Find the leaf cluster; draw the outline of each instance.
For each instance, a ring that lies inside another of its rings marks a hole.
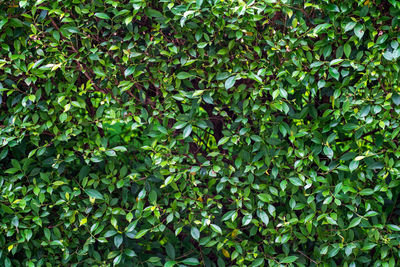
[[[399,266],[400,228],[398,201],[400,190],[399,134],[400,130],[399,44],[400,3],[393,0],[340,1],[262,0],[183,0],[179,1],[115,0],[14,0],[0,2],[0,266],[208,266]]]

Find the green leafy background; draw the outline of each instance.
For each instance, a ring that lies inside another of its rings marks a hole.
[[[287,266],[398,266],[400,241],[398,195],[400,190],[399,169],[400,93],[399,82],[400,3],[393,0],[342,1],[258,0],[169,0],[157,1],[135,0],[53,0],[17,1],[0,1],[0,266],[7,266]]]

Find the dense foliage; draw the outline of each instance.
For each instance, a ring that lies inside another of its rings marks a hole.
[[[262,0],[167,0],[159,1],[137,0],[13,0],[0,3],[0,266],[166,266],[400,266],[400,209],[396,206],[400,187],[399,135],[400,129],[399,47],[400,2],[395,0],[338,1]]]

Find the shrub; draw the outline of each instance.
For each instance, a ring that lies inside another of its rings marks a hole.
[[[384,1],[215,0],[149,1],[26,0],[22,1],[0,1],[0,266],[7,266],[227,266],[395,266],[399,264],[400,227],[398,207],[400,158],[399,141],[400,122],[399,67],[399,33],[400,3],[394,0]]]

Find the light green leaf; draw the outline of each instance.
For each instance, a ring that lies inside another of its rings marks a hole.
[[[230,138],[231,137],[227,137],[225,136],[221,138],[218,143],[218,146],[220,146],[228,142]]]
[[[352,172],[357,169],[359,165],[359,161],[356,161],[354,160],[350,162],[349,168],[350,172]]]
[[[352,21],[348,22],[345,26],[344,31],[345,29],[345,32],[353,30],[356,25],[356,22]]]
[[[360,225],[360,223],[362,219],[361,217],[359,217],[352,219],[352,220],[349,225],[348,228],[351,228],[357,226],[359,223]]]
[[[287,257],[286,257],[279,262],[285,264],[294,262],[299,258],[296,256],[289,256]]]
[[[124,74],[125,77],[130,75],[134,73],[135,69],[135,67],[133,66],[128,67],[125,71]]]
[[[344,45],[344,52],[347,58],[349,58],[350,54],[351,54],[351,50],[352,50],[350,45],[347,43]]]
[[[268,225],[269,221],[268,215],[263,211],[260,211],[258,215],[259,217],[266,226]]]
[[[264,264],[264,259],[262,258],[258,258],[256,259],[252,262],[251,267],[256,267],[260,266]]]
[[[234,76],[232,76],[228,78],[225,82],[225,89],[227,89],[227,90],[234,86],[236,79],[236,77]]]
[[[110,18],[107,14],[103,13],[95,13],[94,15],[99,18],[104,19],[110,19]]]
[[[364,28],[362,24],[357,24],[357,25],[354,29],[354,33],[360,40],[363,36],[365,31],[364,32]]]
[[[263,194],[259,194],[258,197],[261,201],[266,202],[266,203],[270,201],[269,200],[268,194],[262,193]]]
[[[393,231],[400,231],[400,226],[392,224],[388,224],[387,227],[388,228]]]
[[[331,76],[337,80],[339,80],[340,76],[340,74],[338,70],[336,68],[330,67],[329,70],[329,74],[330,72]]]
[[[200,236],[200,232],[198,228],[194,227],[192,227],[191,230],[191,235],[195,240],[199,240]]]
[[[169,261],[165,263],[164,266],[165,267],[171,267],[175,266],[175,264],[179,263],[175,261]]]
[[[198,265],[201,263],[197,260],[199,259],[193,258],[188,258],[180,262],[187,265],[194,266]]]
[[[209,225],[211,226],[212,230],[222,235],[222,231],[221,228],[217,225],[213,224]]]
[[[181,80],[186,79],[187,79],[193,76],[193,75],[186,72],[180,72],[177,74],[177,78]]]
[[[328,146],[324,146],[323,150],[325,155],[330,159],[332,159],[334,154],[333,150],[329,147]]]
[[[144,229],[140,231],[136,234],[135,239],[138,239],[144,236],[149,230],[150,229]]]
[[[289,180],[293,185],[298,186],[302,186],[303,184],[303,183],[300,179],[296,177],[291,177],[293,178],[289,178]]]
[[[191,133],[192,131],[192,125],[190,124],[186,126],[183,132],[183,137],[184,139],[188,137]]]

